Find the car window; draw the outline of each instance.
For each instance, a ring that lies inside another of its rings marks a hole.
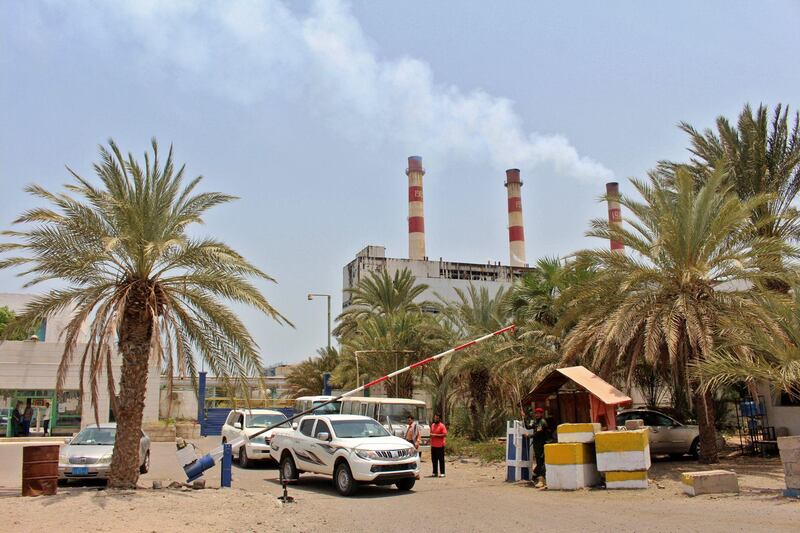
[[[301,433],[307,436],[311,436],[313,425],[315,421],[314,419],[304,419],[301,423],[299,429]]]
[[[354,420],[334,421],[333,426],[335,429],[337,438],[354,438],[377,437],[385,437],[390,435],[383,426],[373,420],[363,420]]]
[[[663,426],[671,426],[674,424],[673,420],[666,416],[658,413],[653,413],[653,421],[654,425]]]
[[[319,420],[315,428],[314,433],[314,437],[318,437],[320,433],[325,432],[331,435],[331,431],[326,422]]]
[[[231,411],[229,414],[227,419],[225,423],[228,425],[232,426],[234,423],[236,416],[237,418],[237,414],[235,411]]]
[[[244,427],[243,425],[244,419],[244,415],[242,414],[240,414],[237,419],[236,422],[237,422]]]

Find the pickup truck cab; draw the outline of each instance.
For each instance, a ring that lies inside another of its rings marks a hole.
[[[275,430],[271,430],[256,437],[250,437],[255,433],[260,431],[269,426],[286,420],[286,416],[279,411],[264,409],[239,409],[231,411],[222,428],[222,444],[229,442],[236,442],[239,437],[246,437],[245,443],[232,449],[233,455],[238,461],[240,467],[245,468],[251,467],[254,461],[267,460],[272,461],[269,446],[270,439]],[[286,423],[282,428],[288,428],[290,424]]]
[[[302,418],[296,430],[281,429],[275,432],[270,442],[270,450],[273,458],[280,463],[280,476],[289,481],[296,481],[303,472],[332,476],[335,488],[341,494],[347,496],[354,494],[360,484],[396,485],[399,490],[406,491],[411,490],[420,474],[420,461],[417,451],[405,440],[391,435],[383,426],[373,419],[365,416],[333,414],[329,415],[310,415]]]

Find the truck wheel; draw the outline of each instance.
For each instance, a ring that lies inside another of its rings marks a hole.
[[[336,465],[334,472],[334,484],[337,491],[344,496],[349,496],[355,493],[357,489],[357,484],[352,475],[352,473],[346,461],[343,461]]]
[[[248,468],[251,466],[251,462],[248,457],[246,450],[246,446],[243,444],[239,449],[239,466],[242,468]]]
[[[405,478],[396,482],[395,484],[398,489],[402,491],[410,491],[414,487],[415,483],[415,478]]]
[[[298,479],[299,473],[294,462],[293,458],[290,453],[285,453],[281,459],[280,464],[281,474],[283,478],[288,481],[294,481]]]

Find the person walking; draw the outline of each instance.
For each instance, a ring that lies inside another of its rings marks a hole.
[[[48,436],[49,432],[50,417],[51,415],[50,403],[45,401],[45,406],[43,414],[42,423],[43,430],[44,432],[44,436]]]
[[[405,436],[405,440],[413,444],[419,455],[421,462],[422,458],[420,449],[421,441],[421,434],[418,423],[414,420],[413,416],[409,414],[407,417],[407,428]]]
[[[441,422],[441,418],[439,414],[435,414],[433,420],[430,431],[431,454],[433,466],[433,473],[432,477],[445,477],[445,449],[447,430],[446,426]]]
[[[533,472],[536,488],[543,488],[546,483],[546,473],[544,453],[544,448],[549,435],[549,429],[546,421],[544,417],[544,408],[538,407],[533,410],[533,417],[530,417],[529,411],[525,418],[525,427],[533,432],[531,436],[531,445],[536,465]]]
[[[33,415],[33,411],[30,400],[29,398],[24,409],[22,422],[23,428],[23,436],[28,437],[30,434],[30,427]]]
[[[24,404],[20,401],[18,401],[13,411],[11,419],[11,437],[18,437],[23,436],[23,426]]]

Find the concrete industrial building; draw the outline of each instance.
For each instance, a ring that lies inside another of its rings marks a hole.
[[[514,280],[530,270],[525,259],[524,235],[520,192],[522,184],[519,169],[507,169],[505,185],[508,191],[509,243],[511,266],[491,262],[484,264],[440,260],[431,262],[426,254],[424,215],[423,177],[425,173],[420,156],[409,156],[406,172],[408,179],[408,225],[409,247],[408,258],[387,258],[385,247],[376,245],[365,246],[343,270],[343,309],[350,305],[349,289],[354,287],[372,272],[385,271],[392,275],[407,268],[417,280],[430,287],[419,298],[425,301],[438,301],[439,297],[449,301],[457,299],[456,290],[468,291],[470,284],[479,289],[486,288],[492,296],[500,289],[510,287]]]
[[[71,317],[71,310],[66,310],[49,317],[39,326],[35,339],[23,341],[6,341],[0,344],[0,414],[13,408],[17,401],[30,402],[35,412],[32,427],[34,431],[39,427],[46,405],[50,405],[50,427],[55,434],[70,434],[95,420],[88,387],[80,396],[80,357],[88,340],[88,327],[80,334],[75,357],[68,370],[62,391],[55,393],[57,372],[65,346],[61,335]],[[143,421],[147,423],[156,423],[158,419],[159,397],[159,367],[153,364],[148,375]],[[103,423],[112,418],[105,374],[101,372],[98,378],[99,387],[98,408],[99,421]],[[19,314],[34,296],[29,294],[0,294],[0,307],[6,307]],[[115,354],[111,361],[114,377],[118,380],[120,375],[121,359]],[[0,427],[1,436],[5,436],[8,428]]]

